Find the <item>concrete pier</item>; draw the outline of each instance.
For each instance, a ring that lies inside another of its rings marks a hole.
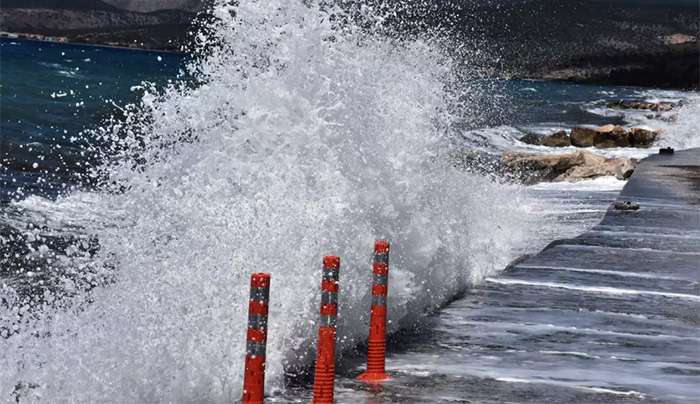
[[[539,253],[518,263],[500,276],[493,278],[463,301],[462,320],[479,330],[468,343],[480,345],[484,350],[474,355],[478,362],[471,365],[476,374],[489,375],[524,390],[521,400],[528,402],[555,398],[555,402],[625,401],[637,399],[654,402],[700,402],[700,148],[667,155],[656,155],[644,160],[619,196],[618,202],[630,201],[640,205],[639,210],[609,210],[600,224],[576,238],[556,241]]]
[[[700,403],[700,149],[644,159],[616,202],[629,201],[640,205],[639,210],[620,211],[610,208],[600,223],[578,237],[556,241],[537,254],[523,260],[474,289],[438,313],[428,331],[402,339],[411,342],[402,347],[394,347],[389,354],[387,365],[394,378],[380,394],[376,393],[367,402],[560,403],[621,403],[634,402],[669,403]]]

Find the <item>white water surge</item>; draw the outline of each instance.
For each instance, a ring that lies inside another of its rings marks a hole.
[[[221,4],[216,9],[217,21],[199,43],[214,50],[192,66],[200,83],[193,89],[174,87],[161,94],[146,94],[137,114],[104,130],[126,151],[105,169],[111,185],[101,192],[77,192],[52,203],[32,197],[18,204],[25,209],[50,209],[52,220],[78,222],[99,241],[100,249],[93,261],[99,276],[114,277],[113,283],[93,289],[88,297],[78,289],[74,306],[30,309],[35,316],[17,317],[27,309],[1,308],[0,317],[5,324],[19,321],[18,333],[0,341],[0,398],[13,397],[17,384],[24,402],[233,402],[241,394],[249,273],[263,271],[272,273],[268,366],[269,390],[282,389],[284,370],[308,367],[314,347],[322,255],[341,255],[339,342],[341,352],[366,339],[372,245],[375,238],[384,237],[393,242],[389,314],[391,330],[412,325],[467,286],[502,268],[526,247],[531,233],[553,224],[531,211],[543,206],[518,187],[502,185],[456,169],[449,158],[453,104],[451,60],[430,40],[397,41],[359,31],[315,6],[287,0],[243,1],[235,9]],[[13,292],[8,285],[1,293],[9,300]]]

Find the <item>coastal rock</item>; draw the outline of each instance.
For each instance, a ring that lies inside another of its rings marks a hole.
[[[529,170],[532,174],[534,182],[541,181],[568,181],[572,182],[587,179],[591,179],[603,176],[614,176],[619,179],[625,179],[631,176],[638,162],[634,159],[624,158],[608,158],[585,151],[579,151],[574,153],[554,154],[545,155],[522,153],[504,153],[501,158],[505,165],[514,170]]]
[[[628,100],[620,100],[608,104],[608,107],[612,108],[623,109],[649,110],[653,111],[662,112],[670,111],[674,108],[674,104],[666,102],[651,102]]]
[[[596,133],[593,140],[593,145],[598,148],[628,147],[630,146],[629,136],[627,132],[623,127],[609,124],[594,129],[595,133]]]
[[[629,201],[626,201],[622,202],[615,202],[613,206],[615,210],[632,211],[640,210],[638,209],[640,208],[639,204]]]
[[[638,163],[636,159],[622,158],[612,158],[608,159],[594,154],[596,158],[587,159],[583,165],[574,167],[556,178],[555,181],[576,181],[596,178],[602,176],[615,176],[617,179],[622,180],[629,178],[633,173]]]
[[[644,129],[642,128],[632,128],[629,133],[629,137],[630,145],[634,147],[647,148],[651,146],[656,140],[658,136],[658,132]]]
[[[531,133],[527,133],[527,134],[523,136],[518,140],[526,144],[539,145],[541,144],[541,138],[537,134]]]
[[[564,131],[558,131],[553,134],[546,136],[542,138],[540,144],[544,146],[553,147],[564,147],[571,146],[571,140],[568,134]]]
[[[542,137],[536,134],[529,133],[518,139],[522,142],[527,144],[547,146],[550,147],[564,147],[571,146],[571,141],[569,136],[566,131],[559,131],[549,135]]]
[[[674,34],[670,35],[664,37],[664,43],[668,45],[680,45],[690,43],[697,42],[698,38],[695,36],[679,33]]]
[[[571,134],[571,144],[577,147],[590,147],[603,148],[626,147],[634,147],[647,148],[651,146],[658,137],[658,132],[641,128],[633,128],[628,130],[621,126],[609,124],[595,128],[589,128],[581,127],[573,128]]]
[[[541,137],[535,134],[525,134],[519,141],[529,144],[546,146],[551,147],[565,147],[569,146],[584,147],[610,148],[617,147],[632,147],[647,148],[651,146],[658,137],[658,132],[641,128],[633,128],[628,130],[621,126],[609,124],[595,128],[577,127],[572,129],[570,137],[565,131],[559,131],[553,134],[547,136]]]
[[[590,147],[594,146],[595,141],[595,137],[597,134],[595,130],[590,128],[576,127],[572,129],[570,138],[572,146],[581,147]]]

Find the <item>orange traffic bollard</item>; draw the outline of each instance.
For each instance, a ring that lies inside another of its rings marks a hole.
[[[368,343],[368,355],[366,372],[362,373],[357,379],[368,382],[380,382],[390,379],[385,371],[386,335],[387,311],[388,278],[389,266],[389,254],[390,246],[388,241],[384,240],[379,240],[375,242],[373,270],[372,300],[369,336]]]
[[[249,306],[249,315],[247,333],[247,350],[246,354],[242,404],[262,404],[264,399],[264,387],[268,314],[270,275],[265,273],[254,273],[251,277],[251,284]]]
[[[323,274],[321,286],[320,326],[316,362],[312,404],[332,404],[334,400],[335,359],[337,310],[339,286],[339,274],[340,258],[335,256],[326,256],[323,260]]]

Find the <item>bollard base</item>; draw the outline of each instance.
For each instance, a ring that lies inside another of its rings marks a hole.
[[[369,383],[379,383],[391,380],[391,379],[387,373],[364,372],[358,376],[357,380]]]

